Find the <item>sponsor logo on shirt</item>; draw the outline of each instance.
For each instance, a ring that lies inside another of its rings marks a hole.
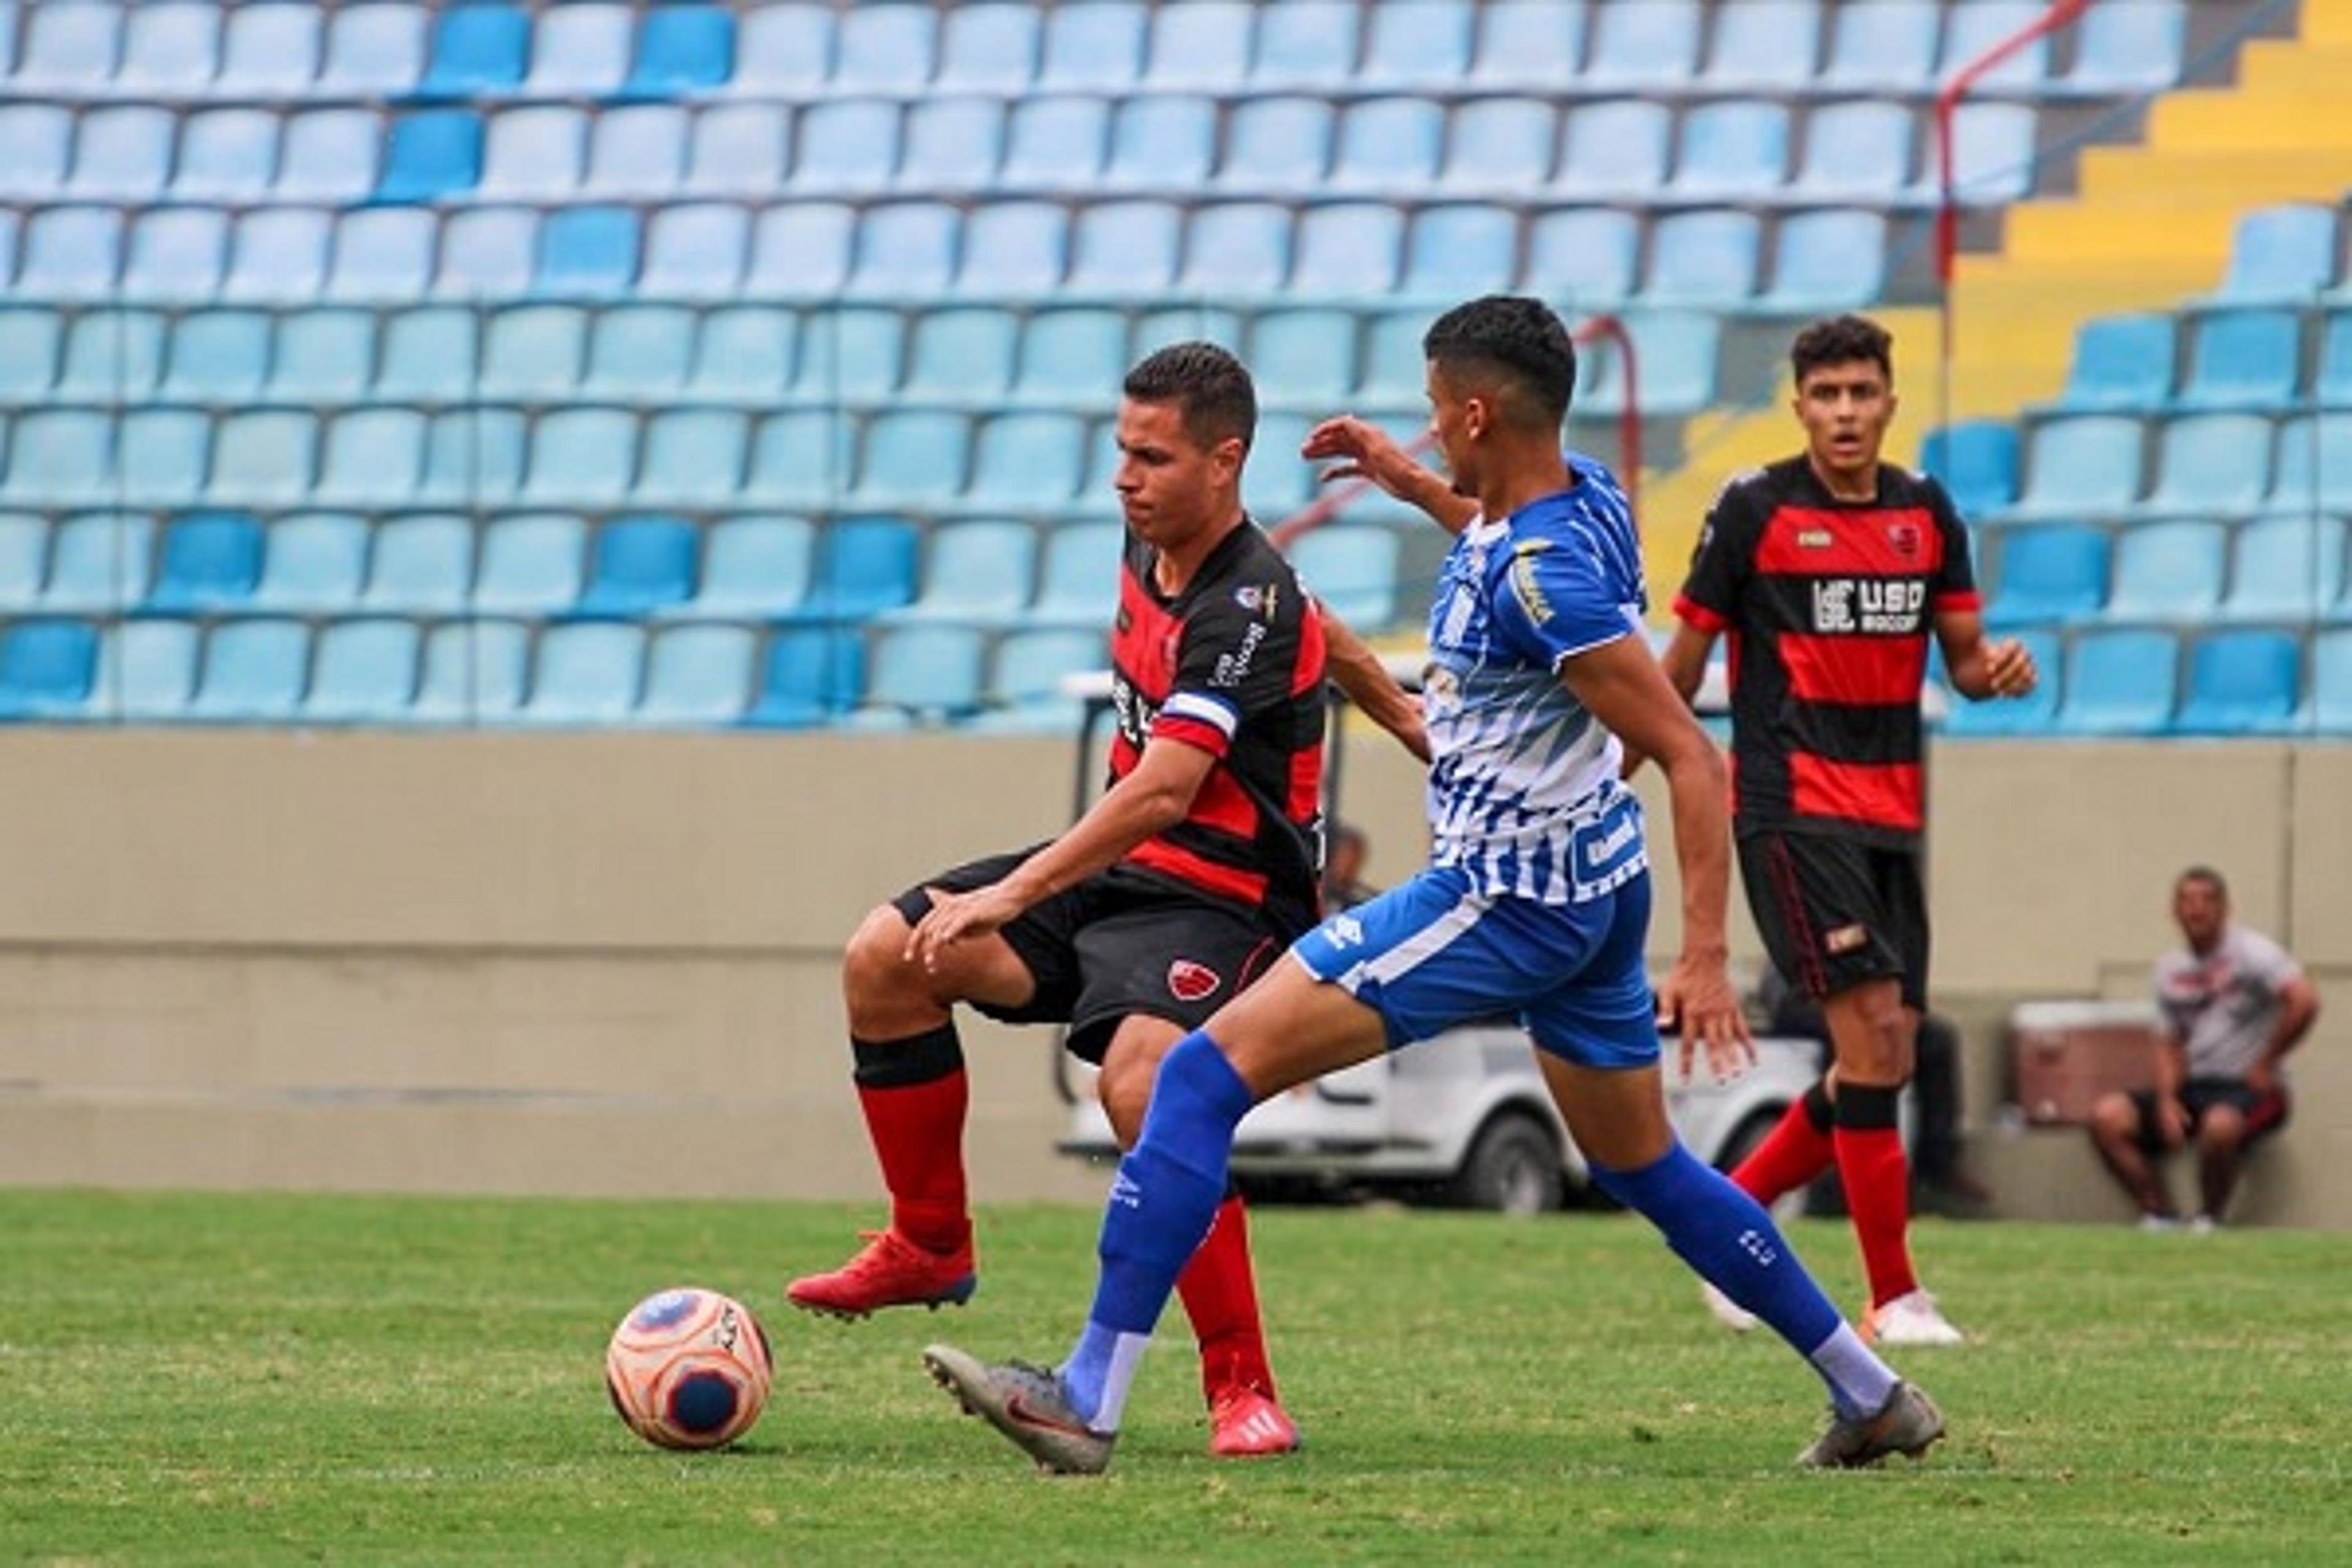
[[[1856,633],[1910,634],[1920,630],[1927,585],[1918,579],[1874,578],[1829,578],[1813,583],[1811,590],[1812,628],[1818,634]]]

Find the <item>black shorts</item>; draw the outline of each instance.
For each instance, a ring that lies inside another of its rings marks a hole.
[[[2246,1131],[2242,1148],[2249,1148],[2286,1123],[2290,1108],[2284,1090],[2257,1091],[2241,1079],[2222,1078],[2193,1078],[2182,1084],[2179,1098],[2187,1113],[2189,1136],[2194,1137],[2214,1106],[2233,1106],[2245,1120]],[[2136,1090],[2131,1097],[2138,1118],[2137,1142],[2152,1157],[2167,1152],[2157,1121],[2155,1089]]]
[[[1835,836],[1764,832],[1740,836],[1738,851],[1749,908],[1769,957],[1792,985],[1819,1002],[1874,979],[1899,980],[1904,1005],[1925,1013],[1929,937],[1918,852],[1878,847]]]
[[[1008,1023],[1065,1023],[1070,1026],[1066,1045],[1074,1055],[1098,1066],[1118,1024],[1132,1014],[1162,1018],[1191,1031],[1263,972],[1290,940],[1265,917],[1203,895],[1196,897],[1114,868],[1039,903],[1003,928],[1002,934],[1036,982],[1032,999],[1016,1008],[973,1003],[982,1015]],[[912,925],[931,907],[928,888],[963,891],[998,882],[1042,846],[970,862],[938,875],[891,901]]]

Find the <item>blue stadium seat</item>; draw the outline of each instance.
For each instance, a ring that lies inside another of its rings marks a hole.
[[[1481,8],[1477,48],[1467,79],[1481,90],[1523,90],[1552,92],[1577,77],[1580,66],[1587,11],[1581,0],[1489,0]]]
[[[1737,210],[1705,209],[1675,214],[1656,221],[1652,229],[1652,258],[1643,297],[1651,303],[1724,307],[1742,302],[1755,293],[1760,243],[1760,222],[1753,213]]]
[[[703,316],[695,343],[693,368],[687,384],[696,396],[774,400],[792,379],[798,329],[796,319],[791,311],[765,306],[749,305],[712,310]]]
[[[1080,702],[1061,692],[1065,678],[1107,668],[1108,653],[1099,632],[1046,628],[1015,630],[1001,637],[992,652],[982,697],[991,709],[978,722],[986,729],[1068,733],[1075,731],[1080,712]]]
[[[1648,0],[1637,5],[1602,5],[1593,8],[1591,49],[1580,81],[1589,89],[1669,90],[1686,87],[1696,78],[1699,49],[1701,9],[1695,0]]]
[[[589,313],[578,307],[564,305],[527,305],[499,310],[488,315],[477,384],[479,395],[489,399],[531,401],[570,395],[581,383],[585,359]]]
[[[1668,193],[1677,199],[1690,201],[1757,200],[1777,193],[1788,181],[1790,136],[1788,106],[1776,101],[1736,100],[1698,105],[1685,111],[1682,121],[1679,156]]]
[[[135,513],[97,512],[68,516],[55,525],[48,579],[41,598],[41,607],[48,611],[124,612],[142,603],[147,597],[152,572],[154,524],[152,518]]]
[[[623,90],[631,96],[667,99],[710,91],[725,86],[735,68],[736,19],[731,12],[719,4],[670,5],[647,9],[641,21],[635,63]]]
[[[991,97],[933,98],[910,106],[906,115],[904,153],[896,183],[900,191],[920,194],[982,192],[993,187],[1003,153],[1005,106]]]
[[[439,263],[434,285],[436,293],[458,299],[478,300],[514,298],[530,292],[536,260],[541,248],[541,221],[538,211],[522,206],[471,207],[448,215],[442,226]]]
[[[694,592],[698,538],[694,527],[677,517],[639,515],[615,518],[596,531],[588,582],[573,611],[583,616],[638,618],[688,600]]]
[[[1067,262],[1067,218],[1064,207],[1048,202],[993,201],[972,210],[965,225],[955,289],[961,294],[1003,299],[1037,298],[1053,294],[1061,284]]]
[[[145,300],[209,301],[218,297],[226,266],[228,218],[225,210],[207,207],[157,207],[144,212],[131,226],[121,278],[122,291],[129,297]]]
[[[2225,517],[2250,514],[2259,507],[2270,488],[2273,430],[2269,419],[2252,415],[2219,414],[2192,416],[2174,420],[2164,427],[2158,454],[2157,483],[2141,510],[2160,513]]]
[[[1635,98],[1580,104],[1570,110],[1563,121],[1564,148],[1550,195],[1565,199],[1637,198],[1647,203],[1666,182],[1672,116],[1665,105]]]
[[[823,536],[818,571],[803,603],[799,617],[853,625],[911,601],[918,583],[919,530],[895,518],[849,517],[832,523]]]
[[[1076,497],[1085,468],[1087,425],[1079,416],[1055,413],[1021,413],[996,416],[981,423],[976,443],[971,487],[971,500],[980,506],[1010,510],[1060,507]]]
[[[45,516],[31,512],[0,512],[0,607],[15,613],[33,605],[40,596],[47,573],[49,529]]]
[[[1330,167],[1334,110],[1329,104],[1316,97],[1269,96],[1244,100],[1232,110],[1217,180],[1220,187],[1244,195],[1259,192],[1307,193],[1322,184]]]
[[[2339,737],[2352,734],[2352,628],[2324,631],[2313,640],[2312,712],[2315,729],[2322,734]]]
[[[335,417],[329,431],[315,492],[319,499],[335,503],[370,506],[398,505],[415,494],[423,477],[428,424],[425,415],[407,407],[374,406],[347,410]]]
[[[470,595],[476,549],[474,527],[465,519],[455,515],[418,514],[390,518],[376,527],[368,575],[360,604],[366,610],[425,614],[457,614],[464,608]]]
[[[2015,501],[2019,485],[2019,440],[2014,426],[1992,420],[1968,420],[1930,430],[1923,444],[1921,468],[1941,480],[1962,516],[1971,520],[2007,510]]]
[[[2286,205],[2248,212],[2236,225],[2229,268],[2215,298],[2229,303],[2307,303],[2329,287],[2338,276],[2338,217],[2334,207],[2313,205]]]
[[[136,504],[190,505],[207,495],[206,471],[211,457],[210,422],[204,413],[194,409],[148,406],[131,409],[122,416],[116,448],[116,468],[105,485],[112,497]],[[216,478],[209,491],[216,497],[224,492]]]
[[[2032,195],[2037,177],[2036,112],[2030,104],[1995,101],[1967,101],[1956,110],[1952,131],[1955,200],[1962,205],[1985,207],[2006,205]],[[1940,202],[1940,165],[1931,137],[1919,180],[1906,198],[1916,205],[1932,207]]]
[[[1449,301],[1509,290],[1517,275],[1519,246],[1517,215],[1499,205],[1465,205],[1425,207],[1414,220],[1405,261],[1402,293],[1409,297]],[[1307,276],[1304,255],[1300,276]]]
[[[2336,310],[2326,318],[2314,391],[2315,400],[2324,408],[2352,409],[2352,310]]]
[[[1192,214],[1188,246],[1178,286],[1182,291],[1205,298],[1272,293],[1280,289],[1290,269],[1290,210],[1269,203],[1235,203],[1196,207]]]
[[[2012,510],[2021,516],[2096,519],[2129,511],[2139,496],[2142,464],[2142,426],[2137,419],[2098,414],[2044,421],[2032,431],[2024,487]]]
[[[374,115],[363,110],[322,109],[290,114],[284,124],[274,189],[277,200],[347,204],[358,203],[376,188],[380,179],[380,136]]]
[[[1262,405],[1327,408],[1342,405],[1355,387],[1357,317],[1350,311],[1325,307],[1271,310],[1257,316],[1251,328],[1249,362]]]
[[[613,95],[627,74],[631,55],[633,20],[630,7],[605,0],[587,0],[542,9],[536,16],[529,53],[529,69],[522,87],[523,95],[537,100],[598,99]]]
[[[264,536],[255,519],[244,513],[191,512],[173,520],[164,531],[159,574],[149,598],[150,609],[177,613],[200,613],[237,606],[250,598],[259,580]]]
[[[270,102],[305,96],[319,72],[325,17],[317,5],[299,3],[257,3],[227,9],[215,90],[225,97]]]
[[[1156,6],[1151,16],[1145,81],[1153,95],[1186,91],[1228,91],[1245,78],[1255,39],[1256,7],[1247,0],[1196,0],[1190,5]]]
[[[995,626],[1018,618],[1031,598],[1037,552],[1037,533],[1027,522],[984,519],[945,526],[933,531],[926,553],[921,593],[910,604],[885,613],[887,620],[943,622],[967,626]]]
[[[751,215],[730,203],[699,202],[656,209],[651,218],[639,287],[648,297],[703,300],[729,298],[740,289],[751,241]]]
[[[310,634],[303,621],[271,617],[230,620],[215,626],[205,639],[201,679],[186,708],[185,718],[212,722],[283,722],[295,717],[308,682]]]
[[[413,91],[422,76],[425,58],[427,15],[421,5],[396,3],[348,5],[334,9],[318,85],[321,96],[355,98],[396,97]]]
[[[71,159],[73,116],[68,108],[50,104],[14,103],[0,105],[0,195],[19,199],[52,200],[63,187]]]
[[[2108,588],[2110,552],[2107,534],[2097,529],[2070,523],[2008,530],[2000,534],[1993,589],[1983,613],[1988,625],[2003,626],[2083,619],[2096,615],[2104,605]]]
[[[988,2],[959,5],[947,12],[935,87],[940,91],[985,92],[1013,100],[1024,95],[1034,80],[1040,52],[1040,21],[1037,6],[1025,3]]]
[[[1074,293],[1119,296],[1163,294],[1172,289],[1183,245],[1183,215],[1174,204],[1152,201],[1098,203],[1080,212],[1072,242],[1068,289]]]
[[[184,200],[255,203],[269,193],[279,162],[279,117],[268,110],[241,108],[208,110],[191,113],[182,124],[179,154],[172,179],[172,195]],[[6,182],[5,166],[0,166],[0,184]],[[0,129],[0,145],[5,145],[6,132]]]
[[[42,502],[77,499],[101,500],[112,489],[115,444],[110,423],[103,414],[79,410],[45,410],[24,415],[16,420],[10,443],[8,465],[0,477],[0,488],[12,501]]]
[[[2074,59],[2060,84],[2067,91],[2095,96],[2121,96],[2157,91],[2179,82],[2187,37],[2187,7],[2178,0],[2136,0],[2135,4],[2092,5],[2076,25]]]
[[[835,93],[871,92],[914,96],[929,82],[934,71],[937,39],[937,13],[929,5],[878,4],[856,5],[842,13],[838,26],[833,84]]]
[[[224,8],[206,3],[179,3],[141,5],[129,10],[122,39],[122,56],[112,82],[115,90],[128,97],[178,98],[208,90],[219,68],[220,30]]]
[[[967,419],[961,415],[938,411],[894,409],[876,416],[866,423],[862,463],[856,492],[858,504],[872,507],[932,507],[950,504],[963,490],[969,470]]]
[[[586,529],[580,518],[565,513],[526,513],[500,517],[491,521],[483,532],[478,573],[471,601],[478,612],[541,616],[571,608],[578,600],[583,584]]]
[[[171,111],[146,104],[118,104],[89,109],[82,115],[76,134],[74,158],[64,194],[71,198],[130,203],[155,199],[164,188],[171,173],[176,128]]]
[[[2170,724],[2178,682],[2176,641],[2171,632],[2129,629],[2084,633],[2074,638],[2069,650],[2056,725],[2063,732],[2090,735],[2153,735],[2164,732]]]
[[[1256,45],[1247,85],[1255,91],[1307,89],[1328,91],[1349,86],[1357,66],[1360,9],[1349,0],[1290,0],[1286,4],[1259,8]]]
[[[837,99],[814,103],[802,114],[797,132],[797,155],[792,187],[801,193],[870,193],[887,187],[895,175],[899,160],[901,113],[896,102],[862,99]]]
[[[1403,246],[1403,217],[1392,203],[1360,202],[1311,206],[1298,219],[1296,258],[1289,287],[1297,292],[1314,298],[1368,297],[1386,294],[1396,287]],[[1464,266],[1472,265],[1476,258],[1465,258]]]
[[[267,506],[293,504],[308,498],[313,489],[319,436],[317,416],[306,411],[264,409],[233,413],[221,421],[214,440],[207,495],[215,500]],[[126,428],[126,455],[131,449]]]
[[[1243,477],[1243,500],[1247,510],[1264,524],[1275,525],[1315,500],[1316,475],[1297,454],[1312,422],[1305,415],[1279,412],[1262,413],[1252,448],[1252,459]]]
[[[1816,73],[1821,44],[1821,6],[1817,0],[1746,0],[1745,4],[1720,7],[1716,13],[1703,83],[1713,90],[1769,89],[1776,93],[1794,94],[1804,90]]]
[[[416,489],[419,498],[436,506],[462,502],[477,505],[495,504],[511,500],[520,492],[529,445],[524,416],[519,409],[476,405],[448,409],[433,416],[427,434],[425,470]]]
[[[1111,120],[1110,104],[1102,99],[1062,97],[1023,100],[1013,106],[998,185],[1001,189],[1080,193],[1092,190],[1101,179]],[[1127,109],[1147,113],[1146,105],[1164,108],[1171,100],[1129,100]]]
[[[162,395],[175,401],[216,404],[249,402],[257,395],[268,376],[271,359],[271,325],[269,316],[258,311],[239,310],[210,310],[193,312],[182,318],[172,330],[166,372],[161,388]]]
[[[1349,108],[1340,124],[1329,183],[1336,189],[1388,194],[1417,191],[1435,182],[1446,117],[1442,105],[1431,99],[1400,97],[1359,101]],[[1412,5],[1417,0],[1399,0],[1400,5]]]
[[[323,626],[317,635],[310,681],[299,712],[305,721],[333,723],[389,723],[404,720],[417,690],[422,635],[416,623],[404,617],[341,618]]]
[[[462,110],[434,110],[402,113],[392,121],[382,173],[374,195],[382,201],[399,203],[429,203],[457,196],[474,188],[481,176],[484,149],[484,125],[479,114]]]
[[[1811,314],[1862,308],[1884,297],[1888,266],[1887,220],[1881,213],[1864,210],[1833,209],[1797,214],[1781,220],[1776,238],[1772,287],[1759,303],[1768,310]]]
[[[585,163],[588,134],[587,116],[580,110],[564,106],[530,106],[505,110],[489,118],[484,133],[482,161],[475,193],[483,198],[525,200],[559,200],[571,195],[581,184]]]
[[[1098,395],[1093,389],[1116,385],[1128,369],[1128,326],[1124,315],[1113,310],[1078,307],[1042,310],[1029,317],[1022,332],[1018,372],[1011,391],[1013,402],[1055,406],[1093,405]]]
[[[618,622],[580,622],[548,626],[539,635],[529,696],[516,718],[525,724],[559,727],[602,726],[624,722],[636,707],[643,683],[646,632],[639,624]]]
[[[852,292],[877,297],[926,299],[945,292],[953,273],[961,219],[958,209],[943,203],[903,202],[867,208],[859,221],[854,262],[848,287]]]
[[[980,706],[984,636],[979,629],[962,626],[918,625],[890,627],[880,633],[876,642],[866,698],[867,704],[900,710],[918,720],[935,722],[960,718]]]
[[[2233,735],[2281,734],[2296,728],[2301,708],[2303,644],[2297,635],[2275,630],[2235,630],[2210,634],[2199,638],[2190,647],[2187,694],[2173,726],[2177,731],[2194,734]]]
[[[162,381],[168,341],[164,319],[160,312],[143,310],[91,307],[81,310],[71,321],[58,369],[55,395],[60,405],[88,402],[131,404],[153,395]]]
[[[2024,645],[2035,664],[2039,676],[2035,690],[2025,698],[1977,701],[1955,699],[1948,710],[1944,732],[1950,736],[1991,738],[2044,734],[2055,724],[2063,665],[2062,646],[2056,634],[2046,629],[2027,627],[2008,633]]]
[[[43,306],[0,306],[0,405],[24,406],[43,403],[57,382],[65,329],[59,313]]]
[[[2138,525],[2121,531],[2115,548],[2112,587],[2105,608],[2108,618],[2123,621],[2153,620],[2190,621],[2210,617],[2219,602],[2225,574],[2226,538],[2223,525],[2204,521],[2176,521]]]
[[[25,297],[67,300],[99,300],[115,293],[121,268],[123,219],[115,208],[90,206],[55,206],[35,212],[26,218],[16,289]]]
[[[1443,165],[1434,183],[1448,193],[1488,193],[1518,195],[1540,188],[1550,179],[1559,138],[1557,113],[1550,103],[1526,96],[1476,100],[1454,108]]]
[[[1370,10],[1370,29],[1356,85],[1362,89],[1442,91],[1452,90],[1469,70],[1473,58],[1475,8],[1468,0],[1391,0]]]
[[[134,720],[175,720],[184,718],[195,688],[201,635],[196,624],[184,620],[143,619],[123,622],[109,628],[102,640],[88,712]]]
[[[1890,205],[1912,178],[1916,119],[1909,104],[1898,101],[1862,100],[1822,105],[1808,115],[1805,154],[1788,193],[1792,199]]]
[[[830,5],[804,0],[749,9],[740,18],[734,77],[737,90],[747,95],[797,100],[819,96],[832,70],[836,45],[834,11]]]
[[[1132,334],[1133,353],[1137,360],[1160,348],[1179,342],[1206,341],[1237,351],[1243,341],[1243,315],[1237,310],[1198,305],[1179,305],[1144,310],[1135,318]]]
[[[824,405],[845,403],[876,404],[890,398],[902,384],[904,319],[896,309],[850,306],[813,313],[803,327],[793,395],[801,400]]]
[[[1371,314],[1365,323],[1365,342],[1353,400],[1368,407],[1385,411],[1425,408],[1426,360],[1421,343],[1431,320],[1426,309],[1418,308]],[[1317,407],[1337,406],[1337,399],[1311,400]]]
[[[1618,304],[1633,293],[1639,241],[1639,222],[1632,213],[1606,208],[1572,208],[1545,213],[1537,218],[1530,234],[1524,287],[1571,310]]]
[[[680,618],[764,620],[790,615],[801,605],[808,592],[816,538],[814,528],[803,518],[787,516],[744,516],[724,519],[709,528],[700,580],[695,595],[664,613]]]
[[[847,490],[852,421],[833,410],[808,410],[772,415],[763,419],[757,433],[745,494],[750,504],[821,507],[836,503]]]
[[[515,721],[527,689],[530,641],[529,627],[516,621],[471,618],[434,626],[426,638],[415,700],[406,717],[413,721],[438,724],[507,724]]]
[[[741,720],[745,725],[772,728],[803,728],[826,724],[856,706],[865,687],[865,647],[862,637],[855,631],[819,627],[781,630],[771,637],[761,662],[758,698]]]
[[[435,27],[430,64],[417,89],[422,96],[467,99],[509,94],[520,88],[525,77],[530,47],[530,17],[522,8],[498,4],[476,3],[450,6],[440,12]]]
[[[232,237],[228,271],[221,288],[223,298],[235,300],[296,301],[315,298],[324,289],[334,221],[328,212],[314,208],[264,208],[247,212],[239,218]]]
[[[1309,531],[1294,541],[1287,552],[1309,592],[1352,627],[1370,635],[1388,628],[1398,620],[1402,545],[1398,533],[1379,524],[1330,523]]]
[[[669,626],[655,635],[646,657],[644,693],[632,720],[640,724],[661,726],[702,726],[732,724],[741,718],[750,701],[756,635],[750,627],[714,625]]]
[[[2228,595],[2220,614],[2231,620],[2310,622],[2324,615],[2345,595],[2347,529],[2342,519],[2279,516],[2258,519],[2236,527]]]
[[[425,294],[431,279],[437,246],[437,222],[433,213],[421,207],[397,206],[347,210],[336,223],[333,260],[321,292],[337,300],[405,301]]]
[[[249,602],[255,609],[298,613],[340,612],[356,605],[367,574],[368,529],[362,518],[350,513],[314,512],[286,516],[268,525],[259,576],[251,588]]]
[[[575,503],[585,506],[611,506],[633,488],[637,466],[637,420],[625,410],[568,405],[542,416],[533,430],[520,499],[531,505]]]
[[[1000,403],[1011,384],[1021,322],[1013,312],[991,307],[980,306],[927,310],[917,319],[904,389],[910,400],[928,404],[992,405]]]
[[[716,104],[698,110],[693,120],[682,189],[690,195],[762,196],[783,186],[790,163],[787,112],[780,104]]]
[[[2152,312],[2096,318],[2083,323],[2077,330],[2069,378],[2057,402],[2069,411],[2145,411],[2158,408],[2169,400],[2174,381],[2176,316]]]
[[[1963,68],[2041,20],[2048,8],[2041,0],[1972,0],[1948,8],[1947,27],[1938,69],[1939,78],[1947,81]],[[2047,75],[2050,47],[2047,35],[2032,39],[1976,80],[1972,90],[1991,93],[2036,91]]]
[[[643,503],[693,507],[719,506],[732,501],[744,480],[749,442],[750,417],[741,412],[702,408],[665,409],[652,415],[646,423],[643,457],[634,495]]]
[[[2272,488],[2263,505],[2266,511],[2310,516],[2315,510],[2352,513],[2352,415],[2331,413],[2294,418],[2282,423],[2277,433],[2277,460]]]
[[[1640,405],[1644,413],[1691,415],[1715,405],[1722,335],[1721,318],[1706,311],[1644,310],[1625,315],[1624,323],[1634,342],[1639,360]],[[1594,366],[1591,382],[1577,395],[1575,407],[1585,413],[1614,415],[1625,405],[1622,355],[1605,352],[1583,355],[1582,363]]]
[[[42,618],[12,621],[0,639],[0,720],[16,721],[79,717],[91,697],[98,658],[99,635],[91,624],[79,619]]]
[[[1113,94],[1129,90],[1140,76],[1145,48],[1147,7],[1131,0],[1067,0],[1052,7],[1046,15],[1038,86],[1045,91],[1083,91]]]
[[[1059,527],[1047,533],[1041,560],[1038,592],[1025,620],[1034,627],[1083,627],[1100,635],[1117,592],[1126,534],[1123,524],[1116,522],[1076,522]]]
[[[625,208],[606,206],[574,206],[552,211],[542,224],[536,284],[541,291],[562,295],[608,298],[627,294],[637,278],[640,237],[638,216]]]
[[[1210,178],[1219,132],[1216,104],[1205,97],[1170,95],[1131,98],[1118,106],[1110,136],[1108,161],[1100,184],[1108,189],[1187,191],[1202,188]],[[1193,10],[1218,0],[1197,0],[1180,10]]]
[[[24,19],[24,34],[13,85],[16,91],[76,98],[103,95],[119,67],[121,46],[121,8],[112,5],[29,6]]]
[[[2301,368],[2301,322],[2296,313],[2286,310],[2239,310],[2209,313],[2194,321],[2190,371],[2179,400],[2184,407],[2199,409],[2239,409],[2284,412],[2295,401]]]

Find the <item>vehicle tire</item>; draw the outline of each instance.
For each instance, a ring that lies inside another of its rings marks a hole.
[[[1482,1128],[1446,1190],[1452,1205],[1527,1216],[1560,1209],[1566,1187],[1559,1146],[1548,1125],[1526,1111],[1507,1110],[1496,1114]]]

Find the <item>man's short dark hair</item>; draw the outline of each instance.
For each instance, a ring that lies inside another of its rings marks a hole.
[[[1852,313],[1814,321],[1797,335],[1791,346],[1790,356],[1794,382],[1801,386],[1809,374],[1823,366],[1865,361],[1874,363],[1891,385],[1893,378],[1892,337],[1885,328],[1867,318]]]
[[[1257,409],[1253,381],[1248,369],[1230,352],[1212,342],[1194,341],[1167,345],[1148,355],[1130,370],[1122,387],[1125,397],[1137,402],[1176,405],[1187,437],[1204,450],[1230,438],[1239,438],[1245,450],[1254,440]]]
[[[2200,883],[2208,887],[2225,903],[2230,896],[2226,880],[2217,869],[2206,865],[2193,865],[2182,871],[2176,879],[2175,891],[2191,883]]]
[[[1544,302],[1528,297],[1496,295],[1474,300],[1444,313],[1427,331],[1423,341],[1425,358],[1449,377],[1493,378],[1500,381],[1502,412],[1507,421],[1525,426],[1541,425],[1555,431],[1568,415],[1578,371],[1573,340],[1562,320]]]

